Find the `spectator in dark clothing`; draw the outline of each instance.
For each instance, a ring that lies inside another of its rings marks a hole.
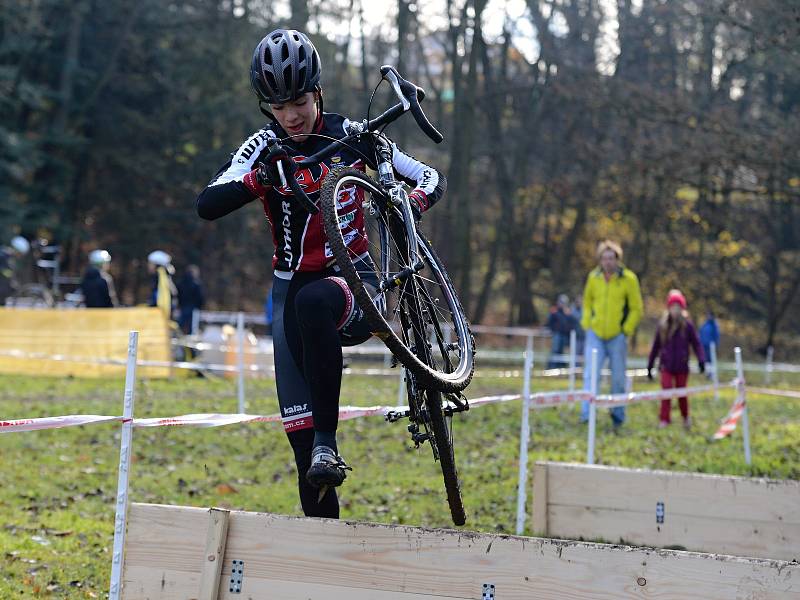
[[[558,296],[556,305],[552,308],[547,322],[547,326],[550,330],[552,335],[551,352],[551,356],[548,362],[548,368],[560,368],[566,366],[566,362],[563,359],[564,350],[568,346],[570,337],[570,332],[577,328],[577,322],[575,318],[571,313],[569,309],[569,299],[564,293]]]
[[[579,295],[574,298],[570,308],[571,313],[575,320],[576,324],[576,351],[575,349],[576,356],[582,356],[584,350],[585,332],[580,324],[581,322],[583,312],[582,305],[582,297]]]
[[[86,270],[80,285],[84,298],[84,303],[87,308],[115,308],[118,304],[113,279],[108,272],[111,260],[110,254],[106,250],[96,249],[89,254],[89,265]]]
[[[181,329],[185,334],[190,335],[195,332],[193,330],[193,322],[194,312],[203,308],[205,298],[200,280],[200,272],[198,266],[194,265],[189,265],[185,273],[177,286],[178,303],[180,311],[178,323]]]
[[[30,250],[30,244],[27,239],[21,236],[15,236],[10,242],[9,247],[0,247],[0,306],[5,305],[6,298],[12,296],[17,292],[19,287],[18,272],[18,259],[27,254]]]
[[[669,292],[667,300],[667,309],[658,326],[648,360],[648,378],[653,380],[652,371],[656,357],[658,357],[661,383],[662,389],[679,388],[686,386],[689,374],[690,345],[698,358],[700,373],[705,372],[705,356],[695,327],[689,317],[686,299],[679,290],[674,289]],[[659,427],[667,427],[670,423],[671,399],[662,400]],[[691,423],[687,396],[678,399],[685,429],[690,429]]]
[[[720,331],[713,312],[709,310],[706,315],[706,320],[700,328],[699,335],[706,359],[709,363],[712,360],[711,345],[713,341],[717,352],[719,351],[720,335]],[[715,369],[717,365],[713,365]]]

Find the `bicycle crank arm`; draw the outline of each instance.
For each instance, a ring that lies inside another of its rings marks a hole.
[[[407,267],[401,271],[382,280],[379,284],[379,291],[384,292],[389,291],[399,286],[411,276],[423,269],[424,265],[422,261],[418,261],[413,267]]]
[[[401,419],[410,417],[410,410],[405,410],[403,411],[388,411],[385,416],[385,421],[392,423],[399,421]]]

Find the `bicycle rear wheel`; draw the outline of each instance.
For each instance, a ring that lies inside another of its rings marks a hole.
[[[414,373],[422,385],[446,393],[460,392],[468,386],[474,371],[474,341],[458,297],[444,266],[428,240],[418,232],[417,237],[421,265],[410,265],[407,231],[401,212],[391,204],[384,191],[363,172],[350,168],[334,171],[326,177],[321,193],[324,224],[331,252],[362,310],[374,334],[382,340],[401,363]],[[415,348],[416,339],[410,341],[397,334],[403,329],[400,317],[405,298],[420,298],[420,317],[417,323],[429,337],[417,336],[433,349],[425,360],[421,349]],[[355,264],[364,265],[363,249],[366,245],[378,281],[385,283],[385,289],[374,291],[365,287]],[[355,217],[355,201],[365,205],[363,231],[351,226]],[[351,249],[358,248],[361,254]]]

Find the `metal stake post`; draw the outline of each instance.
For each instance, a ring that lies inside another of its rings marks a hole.
[[[587,459],[587,464],[594,464],[596,428],[596,409],[597,411],[596,399],[598,392],[598,349],[593,348],[591,358],[591,389],[592,397],[590,401],[589,419],[588,426]]]
[[[121,593],[123,558],[128,502],[128,493],[129,471],[131,455],[136,376],[136,366],[138,342],[138,332],[132,330],[129,335],[129,343],[124,398],[124,407],[121,434],[120,457],[118,476],[118,487],[116,499],[116,509],[109,600],[119,600]]]
[[[527,474],[527,469],[530,428],[529,414],[530,408],[530,385],[534,359],[533,348],[533,335],[528,335],[527,339],[524,366],[522,419],[520,433],[520,450],[518,484],[518,494],[516,524],[516,535],[523,534],[526,516]]]
[[[710,344],[710,352],[711,356],[710,358],[712,365],[712,380],[714,387],[714,397],[715,401],[719,401],[719,372],[717,358],[717,350],[715,342],[712,341]]]
[[[245,405],[244,372],[245,365],[244,356],[244,340],[245,336],[244,325],[244,314],[240,311],[237,316],[238,360],[238,413],[241,414],[245,413]]]
[[[746,399],[746,393],[744,383],[744,375],[741,351],[741,348],[736,347],[735,352],[737,375],[739,381],[738,388],[739,399],[743,402],[742,423],[742,428],[744,448],[745,461],[747,465],[752,465],[749,429],[749,423]]]
[[[400,366],[400,376],[398,393],[397,404],[398,407],[405,405],[406,397],[406,370],[404,366]]]
[[[575,329],[570,330],[570,342],[569,365],[569,372],[568,376],[569,380],[569,392],[575,392],[575,378],[576,358],[577,334]]]
[[[196,336],[200,336],[200,309],[195,309],[192,314],[192,325],[191,334]]]
[[[767,349],[765,368],[765,384],[769,385],[771,381],[771,377],[773,370],[773,363],[774,349],[771,344]]]

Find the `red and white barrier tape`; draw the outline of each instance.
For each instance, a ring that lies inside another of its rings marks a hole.
[[[114,421],[122,421],[122,417],[118,416],[96,415],[68,415],[62,416],[7,420],[0,420],[0,433],[4,433],[50,429]]]
[[[672,388],[647,392],[635,392],[622,394],[600,395],[596,396],[595,403],[599,406],[605,407],[616,406],[621,406],[644,401],[657,401],[711,392],[715,390],[715,385],[700,386],[677,388]],[[737,387],[737,382],[735,380],[729,383],[716,386],[716,390],[728,387]]]
[[[182,426],[212,427],[251,422],[281,422],[280,414],[266,415],[203,413],[161,418],[137,418],[133,420],[134,427]],[[59,428],[114,421],[121,421],[123,417],[102,415],[68,415],[64,416],[9,420],[0,420],[0,433],[5,433]],[[590,394],[582,392],[550,392],[531,395],[532,408],[540,408],[576,402]],[[391,411],[406,411],[408,407],[375,405],[366,407],[348,406],[340,406],[339,419],[346,420],[369,416],[384,415]],[[505,402],[520,399],[522,395],[516,394],[488,396],[470,401],[470,407],[476,407],[488,404]]]
[[[159,418],[139,418],[132,420],[135,427],[183,426],[212,427],[251,422],[281,422],[280,414],[265,415],[203,413]],[[68,415],[64,416],[8,420],[0,420],[0,433],[5,433],[59,428],[114,421],[121,421],[123,417],[103,415]],[[679,388],[648,392],[598,396],[596,400],[600,406],[615,406],[643,401],[653,401],[712,391],[715,386],[698,386],[687,388]],[[530,408],[535,409],[571,404],[592,399],[591,393],[582,391],[557,391],[530,394]],[[367,416],[384,415],[391,411],[406,411],[408,407],[375,405],[367,407],[345,406],[340,407],[339,418],[345,420]],[[478,407],[484,405],[519,400],[523,396],[519,394],[505,394],[478,398],[470,401],[470,407]],[[725,421],[733,424],[733,430],[741,412],[734,410],[739,406],[735,403]],[[736,380],[721,387],[737,387],[740,383]]]
[[[746,386],[747,391],[759,394],[800,399],[800,391],[786,390],[767,388],[763,388]]]
[[[713,436],[713,439],[717,440],[725,438],[735,430],[738,422],[746,406],[744,399],[738,396],[729,412],[723,420],[720,426]]]

